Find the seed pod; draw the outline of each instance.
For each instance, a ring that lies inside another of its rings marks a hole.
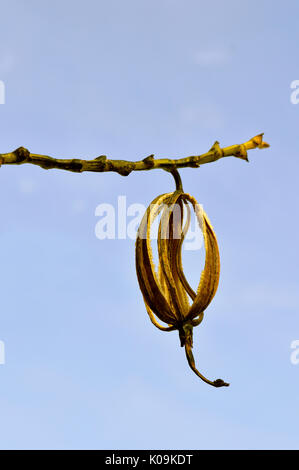
[[[136,268],[138,280],[145,304],[146,309],[152,323],[158,328],[164,331],[178,330],[181,343],[185,348],[186,355],[190,368],[205,382],[215,387],[228,386],[222,379],[211,381],[205,378],[196,368],[192,352],[193,340],[193,327],[199,325],[203,319],[204,312],[214,297],[218,286],[220,270],[220,260],[217,239],[207,215],[194,198],[178,189],[172,193],[163,194],[154,199],[146,211],[138,229],[136,244]],[[195,213],[197,221],[202,231],[205,245],[205,265],[201,275],[199,285],[196,293],[190,286],[183,272],[181,251],[184,239],[190,224],[190,208],[188,203],[190,203]],[[155,269],[151,246],[151,228],[154,221],[161,212],[161,217],[159,225],[157,245],[159,262],[157,273]],[[184,215],[184,209],[188,210],[185,226],[183,225]],[[159,320],[167,325],[160,325]],[[193,303],[190,304],[189,297]]]

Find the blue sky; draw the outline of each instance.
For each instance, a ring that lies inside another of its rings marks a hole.
[[[95,235],[95,208],[102,203],[116,204],[118,195],[126,195],[128,204],[139,203],[147,205],[159,194],[173,190],[173,181],[165,171],[134,173],[125,178],[115,174],[76,174],[55,170],[46,171],[29,165],[0,168],[1,207],[0,254],[0,340],[5,341],[6,363],[0,366],[0,448],[5,449],[290,449],[299,448],[299,367],[290,363],[291,342],[299,338],[298,242],[298,149],[299,105],[290,104],[290,83],[298,78],[298,2],[242,1],[90,1],[18,1],[2,2],[0,41],[0,79],[5,83],[6,103],[0,106],[1,154],[25,145],[31,152],[61,157],[93,158],[103,153],[112,158],[136,160],[153,153],[158,157],[195,155],[207,151],[216,139],[224,146],[240,143],[263,131],[271,149],[249,152],[250,164],[230,157],[197,169],[181,170],[185,190],[202,203],[216,229],[221,255],[221,276],[219,289],[200,326],[194,332],[194,355],[199,369],[212,378],[222,377],[232,384],[228,389],[214,389],[204,384],[189,369],[176,332],[164,333],[155,329],[148,319],[136,280],[133,240],[98,240]],[[185,255],[186,274],[194,281],[200,278],[201,252]]]

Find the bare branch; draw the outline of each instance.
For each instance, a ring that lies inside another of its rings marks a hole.
[[[198,168],[200,165],[216,161],[221,158],[232,156],[248,161],[247,155],[247,151],[251,149],[260,148],[260,149],[269,147],[269,144],[263,141],[263,134],[259,134],[248,141],[242,144],[221,148],[217,140],[208,152],[201,155],[188,157],[179,159],[155,159],[153,154],[141,160],[136,162],[121,160],[110,160],[104,154],[92,160],[83,160],[78,158],[68,159],[59,159],[48,156],[30,153],[27,149],[21,147],[10,153],[0,154],[0,165],[26,164],[32,164],[37,165],[44,169],[58,169],[80,173],[85,171],[96,172],[116,172],[123,176],[127,176],[133,171],[142,171],[156,169],[163,169],[167,171],[172,171],[176,169],[185,167]]]

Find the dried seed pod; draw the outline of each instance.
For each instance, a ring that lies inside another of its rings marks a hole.
[[[193,197],[185,193],[177,186],[177,190],[172,193],[163,194],[154,199],[146,211],[139,227],[136,243],[136,268],[138,280],[148,314],[153,324],[158,328],[164,331],[178,330],[181,343],[181,346],[185,346],[186,357],[191,368],[202,380],[215,387],[228,386],[222,379],[211,381],[205,378],[196,368],[192,352],[193,340],[193,327],[199,325],[203,319],[204,312],[214,297],[218,286],[220,270],[220,262],[218,246],[216,236],[206,213]],[[184,239],[190,224],[190,208],[188,203],[190,203],[195,212],[196,218],[203,234],[205,249],[205,265],[200,280],[196,293],[190,286],[183,272],[181,252]],[[154,221],[161,212],[161,217],[159,225],[157,245],[159,263],[157,273],[155,269],[151,246],[151,228]],[[184,209],[188,210],[185,226],[183,225],[184,215]],[[157,318],[162,322],[167,325],[161,325]],[[192,302],[190,306],[189,297]]]

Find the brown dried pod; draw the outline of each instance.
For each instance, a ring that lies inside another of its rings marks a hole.
[[[230,385],[221,379],[211,381],[206,378],[197,370],[192,352],[193,340],[193,327],[199,325],[203,319],[204,312],[214,297],[218,286],[220,270],[220,259],[216,236],[206,213],[193,197],[183,192],[181,185],[177,185],[177,190],[172,193],[163,194],[154,199],[146,211],[139,227],[136,243],[136,268],[138,280],[148,314],[153,324],[161,330],[166,331],[178,330],[181,343],[185,348],[186,356],[190,367],[203,381],[215,387],[220,387]],[[183,272],[181,252],[184,239],[190,224],[190,208],[188,202],[193,207],[198,222],[203,234],[205,249],[205,265],[200,280],[196,293],[190,286]],[[159,263],[157,273],[154,265],[151,246],[151,228],[154,221],[161,212],[161,217],[159,225],[157,245]],[[184,209],[187,209],[187,219],[184,227]],[[157,318],[167,325],[162,325],[158,322]],[[190,306],[189,297],[192,302]]]

